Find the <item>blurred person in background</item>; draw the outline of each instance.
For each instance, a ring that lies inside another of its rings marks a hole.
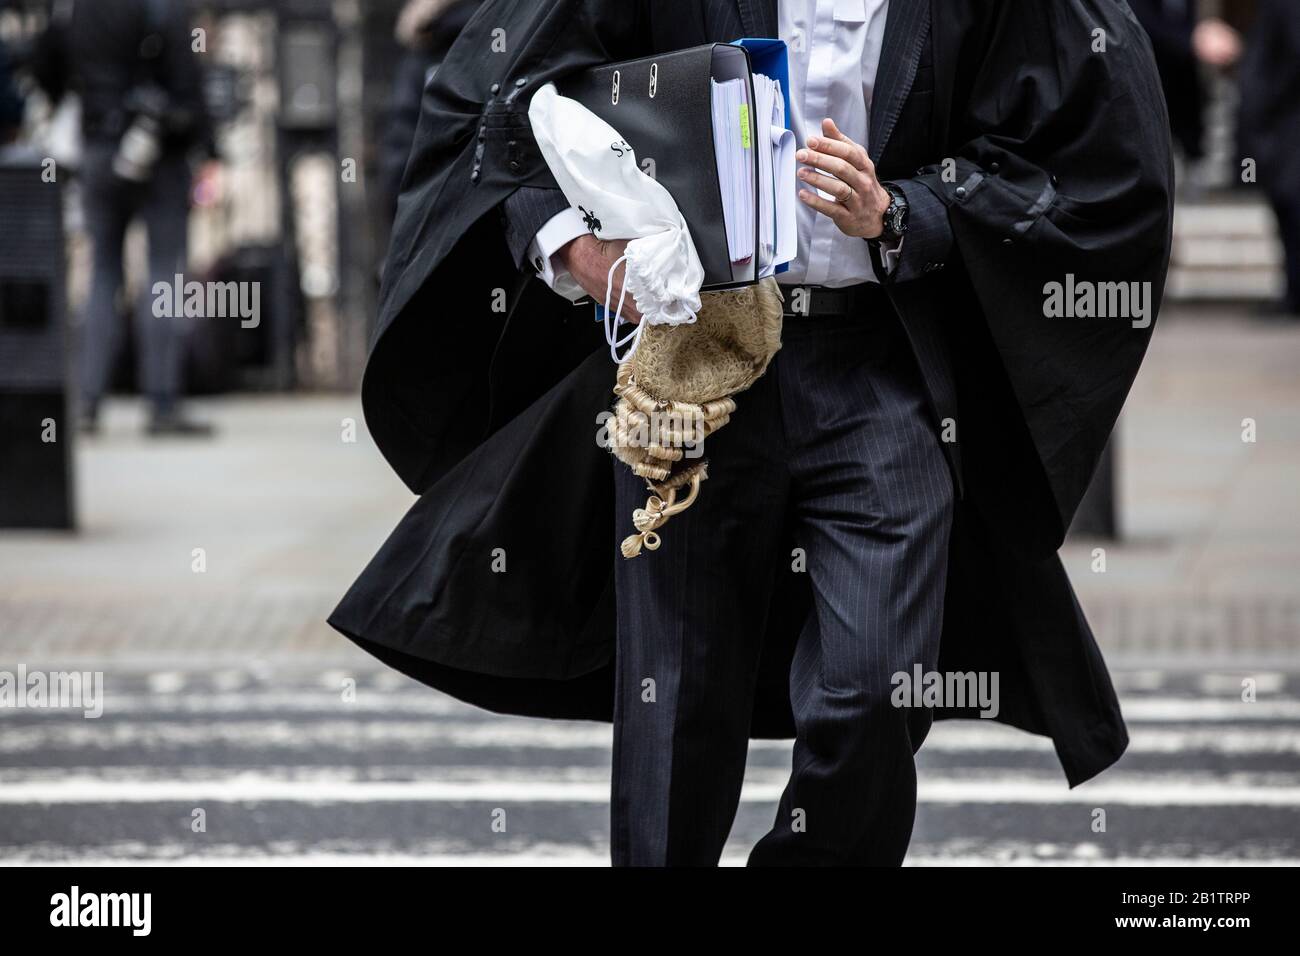
[[[380,149],[379,161],[380,177],[386,222],[390,227],[396,215],[398,195],[418,123],[425,84],[440,64],[453,43],[480,5],[481,0],[408,0],[399,17],[395,33],[403,51],[396,67],[391,100]]]
[[[1295,0],[1260,0],[1257,20],[1250,34],[1241,69],[1240,141],[1242,157],[1256,159],[1257,179],[1268,196],[1276,216],[1285,255],[1286,289],[1284,299],[1269,311],[1293,319],[1300,318],[1300,4]]]
[[[15,85],[11,62],[4,42],[0,38],[0,148],[16,140],[21,127],[24,109],[23,101]]]
[[[1206,92],[1201,71],[1202,65],[1225,69],[1235,64],[1241,55],[1240,34],[1223,20],[1214,17],[1198,18],[1196,0],[1130,0],[1130,5],[1151,40],[1170,116],[1171,129],[1175,141],[1189,165],[1199,163],[1205,156],[1205,124]]]
[[[124,284],[123,249],[128,224],[139,216],[148,234],[148,278],[135,312],[138,387],[150,404],[149,433],[156,435],[207,435],[211,427],[188,419],[181,410],[186,319],[181,316],[155,316],[153,290],[159,282],[171,287],[186,270],[188,218],[194,153],[209,161],[200,173],[205,180],[215,180],[217,151],[203,96],[201,67],[193,45],[187,0],[55,0],[48,29],[38,45],[32,72],[56,104],[70,90],[80,95],[82,110],[84,211],[93,249],[93,270],[80,358],[80,384],[84,430],[97,430],[100,407],[110,381],[121,337],[116,302]]]

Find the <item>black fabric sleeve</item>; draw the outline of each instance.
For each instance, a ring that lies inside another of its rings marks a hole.
[[[506,239],[511,254],[517,266],[524,269],[528,248],[538,231],[555,216],[569,208],[569,204],[560,188],[544,188],[525,186],[516,190],[502,205]]]
[[[953,242],[950,261],[959,258],[1055,495],[1061,521],[1049,537],[1059,543],[1088,484],[1146,350],[1162,296],[1171,247],[1173,175],[1169,119],[1148,37],[1124,5],[1102,0],[1060,0],[1031,4],[1002,0],[983,8],[978,31],[967,40],[982,52],[949,138],[950,157],[923,169],[909,182],[927,189],[945,205]],[[1049,292],[1077,282],[1090,289],[1131,290],[1135,299],[1103,317],[1055,315],[1049,309]]]
[[[904,193],[908,208],[908,228],[900,248],[899,257],[894,271],[881,277],[881,282],[892,283],[908,282],[941,270],[945,267],[952,250],[954,239],[946,204],[921,180],[890,180]]]

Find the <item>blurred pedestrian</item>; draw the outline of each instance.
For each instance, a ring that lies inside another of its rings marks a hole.
[[[397,21],[396,37],[403,50],[395,71],[393,90],[379,154],[379,170],[386,220],[390,226],[394,219],[403,176],[418,124],[424,87],[480,4],[481,0],[408,0]]]
[[[1188,163],[1197,163],[1205,157],[1205,122],[1206,92],[1201,69],[1202,64],[1224,70],[1233,65],[1241,54],[1241,39],[1232,27],[1216,17],[1198,18],[1196,0],[1130,0],[1130,5],[1151,40],[1170,116],[1171,132]]]
[[[1300,6],[1293,0],[1260,0],[1256,22],[1250,34],[1241,69],[1240,141],[1243,157],[1255,160],[1258,180],[1274,208],[1285,253],[1286,293],[1273,311],[1300,319]]]
[[[116,304],[124,283],[122,253],[127,226],[138,216],[148,233],[148,279],[135,312],[138,387],[150,402],[149,434],[205,435],[212,429],[185,416],[180,409],[185,343],[184,316],[155,315],[152,291],[159,282],[171,287],[187,266],[187,237],[193,154],[215,161],[218,155],[203,98],[201,68],[193,50],[187,0],[55,0],[50,26],[39,45],[33,71],[37,79],[57,103],[69,89],[79,94],[82,106],[84,212],[93,248],[93,271],[82,345],[80,375],[83,427],[94,432],[116,358],[121,333]],[[211,163],[203,175],[213,176]]]

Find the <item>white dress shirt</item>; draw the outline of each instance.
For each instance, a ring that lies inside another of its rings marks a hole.
[[[890,0],[779,0],[779,37],[786,42],[789,53],[792,116],[791,125],[801,146],[812,136],[822,136],[821,120],[831,117],[845,135],[868,149],[868,120]],[[877,281],[865,240],[844,235],[830,219],[800,201],[797,211],[798,253],[786,272],[777,277],[782,284],[839,287]],[[552,261],[552,256],[570,241],[589,232],[580,213],[570,208],[551,219],[537,234],[529,249],[529,260],[543,263],[538,276],[558,293],[576,303],[587,295],[569,273]],[[887,268],[892,268],[900,250],[891,248],[885,255]]]

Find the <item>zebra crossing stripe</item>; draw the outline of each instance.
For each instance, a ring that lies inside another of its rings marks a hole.
[[[6,782],[0,790],[0,804],[78,804],[244,802],[284,801],[311,804],[395,802],[599,803],[609,800],[609,783],[600,780],[362,781],[326,780],[290,780],[249,773],[220,779],[135,781],[102,779],[96,776],[64,777],[52,780]],[[1068,790],[1063,781],[943,779],[930,775],[919,782],[918,797],[921,804],[1016,804],[1114,806],[1243,806],[1300,807],[1300,786],[1244,786],[1175,775],[1136,780],[1102,779]],[[773,802],[780,797],[784,784],[775,781],[745,784],[741,800]]]
[[[247,750],[267,748],[279,754],[308,752],[313,748],[367,752],[378,746],[409,747],[537,749],[551,751],[610,748],[612,735],[609,725],[595,723],[505,719],[478,721],[432,720],[363,721],[332,719],[312,721],[284,719],[113,721],[106,723],[80,719],[54,719],[43,716],[23,723],[0,721],[0,756],[86,748],[102,753],[133,747],[164,750],[220,744]],[[1290,726],[1226,726],[1194,722],[1168,725],[1130,723],[1129,754],[1211,753],[1239,757],[1254,754],[1300,754],[1300,731]],[[1011,728],[977,721],[958,721],[936,725],[925,742],[921,754],[999,752],[1051,752],[1051,740]],[[755,740],[750,743],[751,752],[781,752],[790,750],[789,740]]]

